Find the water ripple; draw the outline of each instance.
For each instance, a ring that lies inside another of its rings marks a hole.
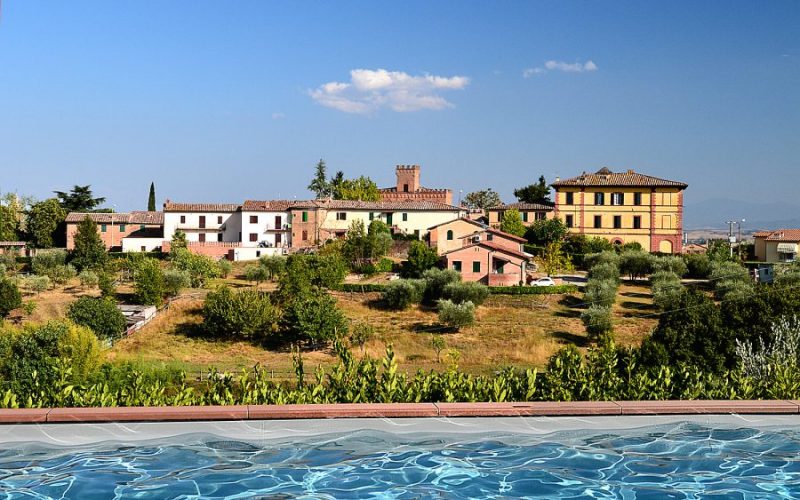
[[[13,445],[0,451],[0,498],[378,498],[622,498],[626,499],[669,498],[795,498],[800,496],[800,430],[719,429],[686,423],[677,425],[645,428],[615,434],[604,431],[580,434],[564,432],[541,436],[518,435],[424,436],[414,439],[384,432],[367,431],[344,435],[326,435],[289,442],[253,443],[190,434],[181,445],[107,443],[93,447],[69,450],[44,448],[40,445]]]

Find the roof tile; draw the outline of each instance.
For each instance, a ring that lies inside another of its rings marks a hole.
[[[600,187],[604,186],[615,187],[673,187],[684,189],[689,186],[681,182],[662,179],[638,173],[631,170],[624,172],[611,172],[608,168],[604,167],[595,173],[584,173],[579,176],[554,182],[550,185],[554,187]]]

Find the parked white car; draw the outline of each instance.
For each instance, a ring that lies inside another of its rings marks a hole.
[[[549,277],[542,277],[531,282],[531,286],[542,286],[547,287],[556,285],[553,279]]]

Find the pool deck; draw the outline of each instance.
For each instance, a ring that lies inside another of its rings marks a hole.
[[[800,414],[800,400],[760,400],[738,401],[710,400],[681,400],[675,401],[548,402],[488,403],[465,403],[323,404],[283,405],[206,406],[85,408],[0,409],[0,424],[132,422],[218,421],[331,419],[362,418],[479,417],[613,416],[621,415],[783,415]]]

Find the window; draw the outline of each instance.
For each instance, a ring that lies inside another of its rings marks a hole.
[[[454,235],[452,230],[448,230],[446,234],[446,238],[449,242],[449,240],[453,240]]]
[[[596,192],[594,197],[595,201],[595,203],[593,204],[600,206],[604,205],[604,193],[600,192]]]
[[[121,232],[125,232],[126,230],[126,224],[120,224],[119,227],[119,231]]]
[[[347,219],[347,215],[346,212],[337,212],[336,215],[336,220],[340,220],[343,221]]]
[[[408,219],[408,215],[407,213],[403,213],[402,216],[402,221],[406,222]]]
[[[217,219],[217,224],[222,224],[223,222],[223,218],[222,216],[218,216]]]
[[[481,271],[481,265],[480,261],[473,261],[472,266],[472,272],[475,273],[480,273]]]
[[[276,229],[280,229],[282,226],[282,217],[280,216],[275,216],[275,227]]]
[[[541,220],[545,220],[546,216],[545,217],[545,212],[536,212],[535,215],[535,220],[539,221]]]
[[[222,242],[223,240],[223,234],[221,233],[217,233],[217,240],[218,242]]]
[[[408,184],[404,184],[403,186],[403,190],[404,192],[408,192],[409,191],[409,187]]]
[[[611,205],[624,205],[624,193],[618,192],[616,192],[611,194]]]
[[[199,228],[205,228],[206,226],[206,217],[204,216],[199,216]]]
[[[304,211],[302,213],[302,222],[307,222],[308,220],[308,212]]]
[[[369,219],[370,221],[374,220],[374,214],[375,213],[371,212],[369,214]]]
[[[144,230],[145,229],[145,225],[143,224],[142,223],[139,227],[140,230]]]
[[[602,226],[602,216],[599,215],[595,215],[594,218],[594,228],[601,228]]]
[[[570,228],[574,227],[574,216],[570,214],[571,215],[566,215],[566,219],[565,221],[566,227]]]
[[[141,246],[140,249],[141,252],[145,252],[146,250],[146,246]]]
[[[493,234],[491,233],[487,233],[487,241],[493,241]]]
[[[567,192],[565,193],[566,197],[566,205],[573,205],[574,203],[574,193],[572,192]]]
[[[204,242],[206,241],[206,237],[205,233],[200,233],[198,236],[199,242]]]
[[[639,207],[642,203],[642,193],[640,192],[637,192],[633,193],[633,204]]]
[[[308,239],[308,232],[307,230],[303,230],[302,233],[302,239],[303,241],[307,241]]]
[[[101,224],[101,232],[106,232],[107,230],[107,225],[105,224]]]
[[[528,222],[528,213],[527,211],[523,211],[521,214],[523,223],[524,222]]]
[[[256,257],[260,257],[261,255],[261,251],[258,251],[257,249],[256,253]]]
[[[641,229],[641,216],[634,216],[633,219],[633,229]]]
[[[257,242],[258,240],[258,234],[256,233],[250,233],[249,236],[249,241],[252,242]]]
[[[416,229],[418,230],[414,230],[414,235],[416,239],[419,239],[420,237],[420,230]]]
[[[501,261],[494,261],[496,262],[495,267],[495,273],[498,274],[503,274],[504,272],[504,268],[505,262]]]
[[[453,261],[452,264],[452,269],[456,271],[461,272],[462,268],[462,262],[460,261]]]
[[[180,218],[180,223],[184,224],[185,222],[186,224],[186,217],[185,215],[181,215]]]
[[[613,221],[613,227],[616,229],[621,229],[622,225],[622,217],[619,215],[615,215]]]
[[[258,222],[258,216],[256,215],[251,215],[249,218],[249,222],[252,224],[257,224]]]

